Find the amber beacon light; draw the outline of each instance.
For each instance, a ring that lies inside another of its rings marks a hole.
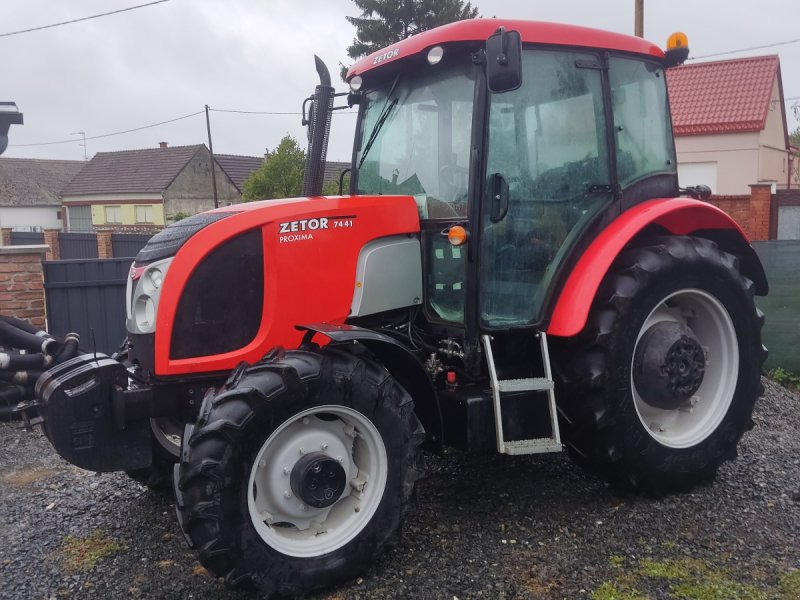
[[[680,32],[676,32],[669,36],[667,43],[667,49],[665,55],[666,66],[669,67],[682,64],[688,57],[689,51],[688,42],[688,38],[685,33]]]

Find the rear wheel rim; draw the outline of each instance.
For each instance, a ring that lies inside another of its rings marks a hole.
[[[718,299],[706,292],[698,289],[684,289],[668,295],[653,309],[645,320],[637,336],[637,344],[650,327],[664,321],[672,321],[689,328],[705,352],[705,371],[702,383],[696,393],[680,407],[671,409],[657,408],[647,403],[637,389],[631,374],[630,382],[636,412],[647,433],[662,445],[674,448],[687,448],[695,446],[709,437],[719,426],[730,408],[736,388],[739,369],[739,360],[738,340],[733,322],[728,312]]]
[[[275,429],[258,451],[250,469],[247,491],[248,510],[251,521],[257,533],[268,546],[286,555],[298,557],[320,556],[339,549],[355,538],[366,526],[375,514],[383,497],[388,474],[388,463],[385,445],[377,428],[367,417],[352,408],[335,405],[326,405],[305,410],[288,419]],[[338,462],[346,475],[345,488],[328,507],[316,508],[305,502],[291,484],[292,474],[301,459],[311,453],[323,454]]]

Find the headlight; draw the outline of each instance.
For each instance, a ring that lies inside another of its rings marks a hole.
[[[152,331],[155,325],[155,317],[156,313],[155,304],[150,296],[143,294],[137,298],[133,310],[133,314],[137,327],[142,331]]]
[[[161,290],[166,274],[174,257],[170,257],[131,270],[128,281],[128,310],[127,331],[131,334],[145,334],[154,332]]]

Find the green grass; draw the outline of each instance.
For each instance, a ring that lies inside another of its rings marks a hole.
[[[64,570],[70,573],[84,572],[93,569],[98,561],[119,551],[124,550],[124,546],[107,536],[99,530],[96,530],[86,538],[77,538],[70,536],[65,537],[59,550]]]
[[[782,574],[776,586],[757,585],[743,582],[733,578],[727,570],[716,567],[707,561],[689,557],[679,557],[660,560],[643,559],[629,569],[624,569],[625,558],[619,555],[611,555],[608,563],[619,572],[614,578],[601,584],[591,595],[592,600],[645,600],[649,598],[645,590],[656,588],[666,590],[670,599],[679,600],[795,600],[800,598],[800,570],[792,570]]]

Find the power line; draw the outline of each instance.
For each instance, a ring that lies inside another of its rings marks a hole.
[[[91,140],[104,138],[143,130],[178,121],[199,115],[204,113],[204,111],[199,111],[193,113],[167,120],[131,129],[103,134],[85,137],[85,140]],[[68,143],[73,143],[80,140],[72,139],[64,140],[36,143],[19,144],[9,145],[15,147],[22,147],[39,146],[54,145]]]
[[[800,42],[800,38],[796,39],[762,45],[716,53],[699,56],[693,56],[688,59],[690,60],[694,60],[714,57],[733,54],[746,51],[757,50],[792,44]]]
[[[75,19],[27,29],[4,33],[0,34],[0,37],[4,37],[31,32],[55,27],[74,23],[88,20],[129,11],[161,3],[167,2],[170,0],[155,0],[147,3],[120,9],[112,11]]]
[[[211,111],[225,113],[247,114],[270,115],[302,115],[302,112],[291,112],[269,111],[253,111],[247,110],[225,109],[208,108]],[[357,114],[357,111],[335,111],[331,114]]]

